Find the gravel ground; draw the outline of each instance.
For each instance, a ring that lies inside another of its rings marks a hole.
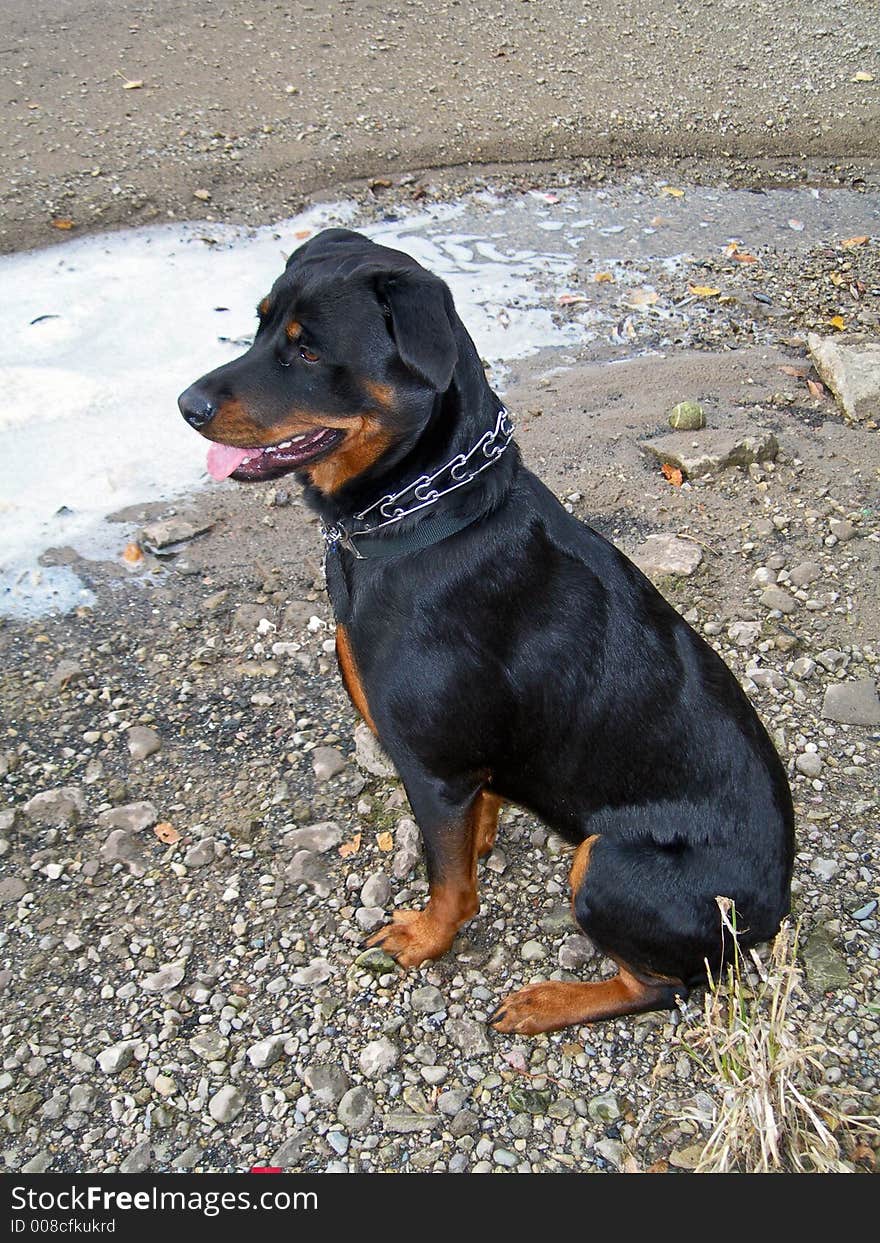
[[[285,7],[235,0],[191,6],[175,0],[97,5],[88,0],[63,0],[47,11],[22,0],[7,0],[0,16],[0,55],[10,70],[0,78],[0,146],[8,156],[0,198],[0,246],[11,249],[57,239],[60,220],[81,231],[177,216],[263,222],[295,213],[309,195],[352,181],[455,165],[564,160],[586,179],[631,159],[713,160],[715,180],[734,174],[748,180],[773,165],[784,176],[822,176],[846,184],[876,174],[880,134],[880,72],[874,0],[808,6],[801,0],[705,0],[697,9],[681,0],[638,0],[615,8],[558,0],[493,4],[480,0],[410,0],[394,9],[334,0]]]
[[[78,564],[98,603],[74,615],[0,627],[2,846],[2,1156],[8,1168],[31,1170],[234,1170],[268,1162],[294,1170],[589,1171],[691,1168],[718,1096],[680,1043],[680,1014],[654,1014],[527,1040],[491,1034],[485,1021],[500,998],[534,978],[595,978],[611,971],[569,920],[566,847],[526,814],[507,809],[494,853],[481,867],[482,909],[442,961],[407,973],[361,942],[392,908],[420,902],[426,888],[418,841],[401,786],[353,741],[357,721],[336,674],[331,616],[322,587],[318,532],[293,486],[215,487],[177,506],[158,505],[118,516],[141,525],[170,517],[212,526],[165,557],[148,552],[133,570],[119,563]],[[726,658],[746,686],[788,765],[799,817],[794,912],[801,918],[806,987],[795,1014],[801,1035],[820,1044],[826,1077],[843,1109],[878,1099],[878,708],[870,693],[880,673],[876,433],[843,422],[833,404],[778,368],[805,365],[802,349],[763,345],[735,351],[678,352],[605,366],[538,357],[511,374],[506,394],[526,457],[568,505],[633,554],[656,532],[676,534],[703,558],[690,577],[657,576],[661,588]],[[683,397],[704,403],[704,444],[744,421],[777,437],[776,462],[729,468],[674,488],[638,444],[665,431],[668,410]],[[868,724],[847,724],[837,690],[863,697]],[[76,560],[61,548],[47,560]]]

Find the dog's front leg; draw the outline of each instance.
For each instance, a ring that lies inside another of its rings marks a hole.
[[[470,786],[466,793],[431,779],[404,776],[404,783],[424,840],[429,883],[429,901],[422,911],[395,911],[392,922],[369,938],[368,944],[379,946],[404,966],[415,966],[426,960],[438,958],[449,949],[459,928],[478,912],[477,857],[493,839],[501,800],[481,786]]]

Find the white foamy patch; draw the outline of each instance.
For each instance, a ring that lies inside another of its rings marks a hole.
[[[180,495],[205,483],[205,442],[188,428],[177,411],[176,396],[201,374],[241,354],[255,327],[255,305],[281,271],[287,255],[311,232],[353,220],[352,204],[316,207],[284,223],[254,230],[214,225],[171,225],[74,240],[55,248],[0,259],[0,371],[2,452],[0,465],[0,612],[28,615],[71,608],[89,598],[70,569],[37,570],[38,556],[51,545],[70,545],[88,557],[120,554],[121,532],[101,519],[124,506]],[[493,233],[493,211],[484,211],[486,233],[455,232],[454,223],[464,209],[458,204],[409,211],[402,218],[363,229],[376,241],[405,250],[450,283],[460,312],[484,358],[496,364],[575,339],[577,327],[555,325],[539,294],[543,283],[571,272],[572,258],[523,250],[508,253],[501,233]]]

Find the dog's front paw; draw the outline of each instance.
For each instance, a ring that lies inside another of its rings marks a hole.
[[[561,982],[550,981],[527,986],[504,999],[488,1021],[498,1032],[531,1035],[558,1030],[573,1023],[581,1021],[581,1011],[573,1002],[576,995],[572,986]]]
[[[456,929],[440,923],[432,914],[429,907],[422,911],[407,910],[394,912],[392,923],[380,929],[368,938],[366,945],[379,947],[404,967],[414,967],[425,961],[438,958],[448,950],[454,939]]]

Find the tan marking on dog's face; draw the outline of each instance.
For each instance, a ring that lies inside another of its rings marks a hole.
[[[292,320],[285,326],[285,336],[292,342],[298,341],[302,333],[302,326],[297,320]]]
[[[376,462],[389,447],[393,438],[388,426],[368,416],[361,416],[353,420],[335,420],[324,425],[348,429],[348,435],[333,452],[313,465],[306,465],[306,471],[314,486],[326,494],[333,494]]]
[[[269,314],[271,307],[271,302],[269,297],[267,296],[259,303],[258,310],[260,316],[264,318]]]

